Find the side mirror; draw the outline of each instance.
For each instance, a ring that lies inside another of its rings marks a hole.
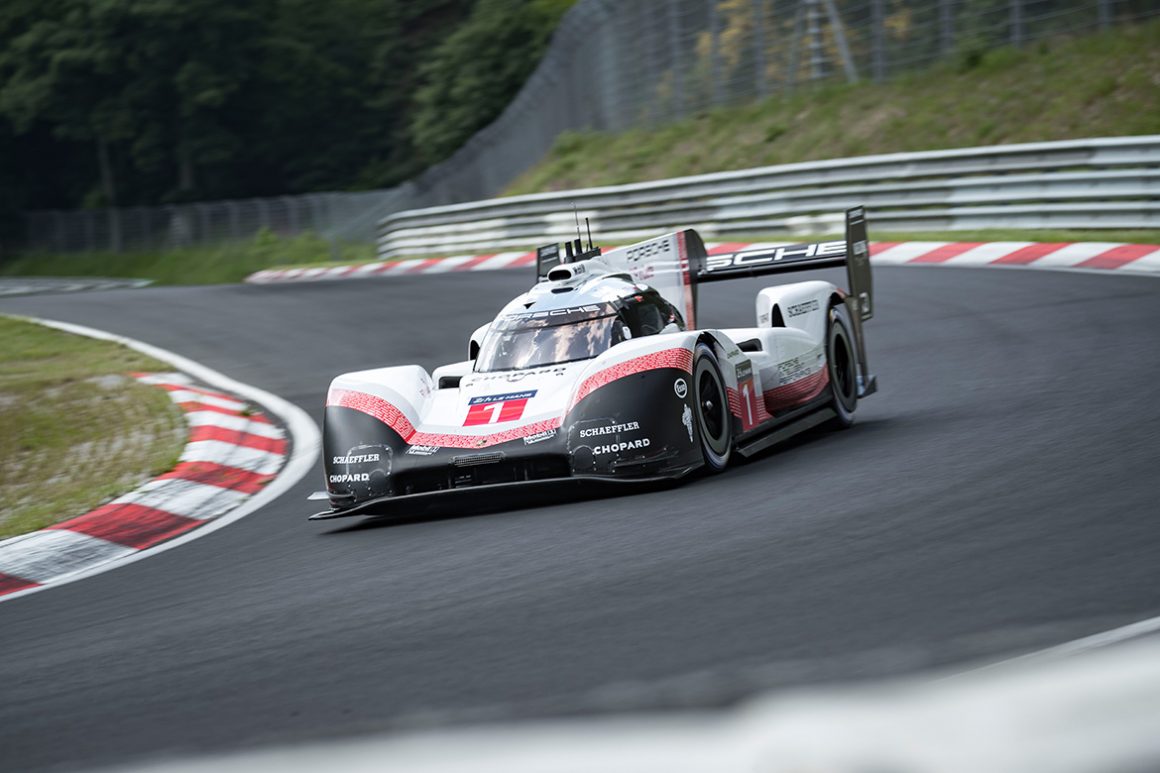
[[[468,351],[468,359],[472,361],[477,359],[483,340],[489,329],[491,323],[487,323],[474,331],[470,337]]]

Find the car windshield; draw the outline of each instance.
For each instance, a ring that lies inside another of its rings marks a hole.
[[[593,358],[624,338],[622,324],[614,314],[584,320],[552,325],[537,324],[490,330],[482,343],[477,360],[476,371],[483,372],[531,368]]]

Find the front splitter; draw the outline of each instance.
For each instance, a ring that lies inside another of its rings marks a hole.
[[[479,507],[481,503],[491,507],[518,504],[528,504],[529,500],[554,494],[612,494],[635,488],[644,489],[674,483],[695,470],[694,466],[662,476],[631,478],[617,478],[602,476],[577,476],[474,486],[399,496],[390,496],[375,498],[341,510],[329,510],[311,515],[309,520],[324,520],[354,516],[400,516],[423,515],[434,510],[469,505]]]

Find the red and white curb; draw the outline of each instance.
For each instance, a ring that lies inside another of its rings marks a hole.
[[[871,243],[872,263],[880,265],[922,265],[983,266],[1114,271],[1160,275],[1160,245],[1101,242],[1049,243],[1026,242],[875,242]],[[329,267],[274,269],[259,271],[246,278],[245,282],[258,284],[350,279],[380,276],[422,275],[464,271],[482,271],[528,267],[536,263],[535,251],[376,262]],[[766,249],[785,244],[781,242],[737,243],[707,244],[709,254],[719,255]]]
[[[197,387],[187,375],[173,374],[133,374],[139,381],[166,389],[171,399],[184,410],[190,437],[175,469],[92,511],[36,532],[0,541],[0,595],[48,584],[54,580],[165,542],[232,510],[267,484],[285,463],[287,444],[283,431],[264,414],[229,394]]]
[[[131,339],[67,323],[33,320],[64,331],[118,342],[180,368],[184,373],[135,375],[140,380],[167,390],[171,399],[184,409],[190,438],[175,468],[133,491],[91,511],[39,531],[0,541],[0,601],[96,574],[195,539],[245,516],[282,494],[312,468],[320,445],[317,426],[302,410],[276,396],[239,382],[173,353]]]

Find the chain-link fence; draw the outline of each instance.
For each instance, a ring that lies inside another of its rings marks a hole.
[[[152,207],[134,207],[77,211],[44,211],[25,213],[26,247],[31,250],[52,252],[150,250],[233,241],[251,237],[263,229],[284,236],[310,231],[334,240],[363,242],[373,240],[376,222],[384,211],[392,211],[397,189],[354,193],[327,193]]]
[[[476,134],[450,158],[394,189],[359,193],[336,193],[171,206],[73,212],[37,212],[26,215],[28,249],[58,251],[155,248],[247,238],[263,228],[286,235],[312,230],[331,240],[373,241],[376,220],[395,211],[492,197],[539,160],[565,130],[619,131],[633,127],[662,125],[715,106],[750,101],[831,81],[882,80],[954,56],[967,57],[1003,45],[1024,46],[1047,37],[1091,31],[1160,15],[1160,0],[580,0],[564,18],[541,64],[496,122]]]

